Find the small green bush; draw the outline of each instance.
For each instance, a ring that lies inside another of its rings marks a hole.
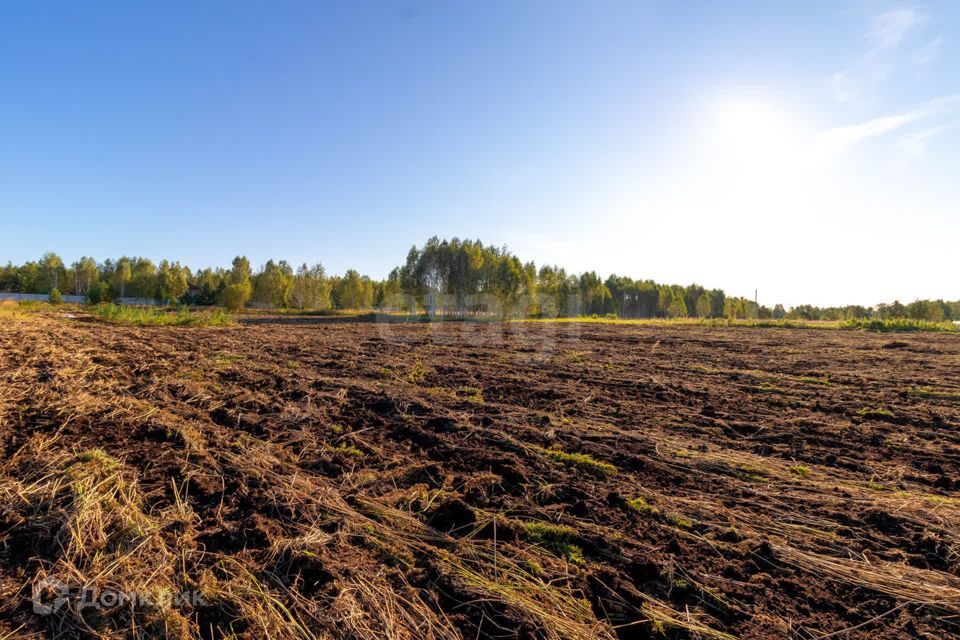
[[[113,297],[110,286],[101,282],[92,286],[86,295],[86,303],[94,305],[112,301]]]
[[[238,312],[242,310],[251,296],[251,287],[249,283],[243,284],[231,284],[226,286],[219,294],[219,302],[231,312]]]
[[[53,289],[49,295],[49,303],[57,305],[63,303],[62,293],[58,289]]]

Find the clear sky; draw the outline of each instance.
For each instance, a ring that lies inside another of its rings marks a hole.
[[[87,254],[100,259],[126,254],[178,260],[192,266],[225,265],[240,252],[259,265],[270,257],[321,263],[337,273],[351,266],[380,278],[430,235],[477,238],[509,248],[526,260],[685,284],[694,281],[751,298],[756,287],[762,303],[871,304],[895,298],[960,297],[957,263],[960,225],[960,3],[841,0],[789,2],[497,1],[483,2],[6,2],[0,6],[0,260],[21,262],[53,249],[69,262]]]

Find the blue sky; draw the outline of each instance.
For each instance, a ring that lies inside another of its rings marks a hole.
[[[334,272],[354,267],[379,278],[430,235],[479,238],[540,262],[682,283],[695,281],[774,303],[865,303],[921,297],[960,298],[955,259],[960,229],[960,3],[849,2],[333,2],[3,3],[0,11],[0,260],[21,262],[53,249],[64,257],[136,255],[179,260],[192,266],[225,265],[239,252],[258,265],[270,257],[322,263]]]

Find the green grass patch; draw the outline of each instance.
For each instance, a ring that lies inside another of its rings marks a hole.
[[[790,472],[796,475],[803,476],[807,476],[811,473],[808,467],[801,465],[793,465],[789,467]]]
[[[768,469],[749,464],[740,464],[735,466],[737,474],[741,479],[752,482],[761,482],[766,480],[771,475]]]
[[[599,461],[588,454],[580,453],[568,453],[563,451],[551,449],[538,448],[539,452],[546,457],[552,460],[588,473],[598,476],[610,476],[616,474],[617,470],[615,466],[609,463]]]
[[[103,450],[99,449],[92,449],[80,452],[73,459],[73,463],[88,463],[95,464],[104,468],[112,468],[119,465],[118,461]]]
[[[217,367],[222,367],[246,360],[246,356],[225,351],[219,351],[214,356],[214,362]]]
[[[454,399],[458,398],[456,392],[452,389],[446,387],[439,386],[435,387],[427,387],[423,390],[428,394],[436,398]]]
[[[694,525],[694,521],[690,518],[674,512],[663,511],[653,506],[644,497],[637,497],[627,502],[628,507],[632,510],[643,516],[651,518],[670,525],[676,528],[687,530],[692,529]]]
[[[693,526],[693,520],[679,514],[671,513],[667,513],[664,517],[666,521],[677,528],[686,529],[691,529]]]
[[[530,539],[560,557],[564,557],[573,564],[581,565],[585,563],[585,559],[582,549],[578,544],[579,536],[574,528],[566,525],[561,525],[539,521],[523,523],[523,527]]]
[[[484,399],[481,390],[477,388],[468,386],[462,387],[458,390],[447,387],[439,386],[433,387],[425,387],[424,389],[428,394],[437,398],[456,400],[460,400],[477,404],[484,404]]]
[[[633,510],[643,515],[654,517],[659,515],[659,510],[648,503],[646,499],[642,497],[638,497],[628,502],[628,506]]]
[[[344,445],[337,445],[339,446],[329,447],[329,451],[334,454],[340,455],[349,458],[360,459],[364,458],[366,454],[361,450],[355,447]]]
[[[753,387],[757,391],[764,393],[784,393],[785,391],[783,388],[775,384],[768,382],[763,382]]]
[[[460,388],[459,393],[464,400],[477,404],[484,404],[484,399],[482,393],[482,389],[470,386],[465,386]]]
[[[406,376],[407,381],[412,384],[421,384],[433,370],[429,367],[424,365],[418,360],[416,360],[409,370]]]
[[[831,386],[832,384],[828,379],[820,377],[810,376],[803,376],[798,378],[798,381],[802,383],[812,385],[827,386]]]
[[[863,407],[856,412],[856,415],[866,419],[872,419],[889,420],[895,418],[895,414],[889,410],[882,408]]]
[[[912,390],[911,393],[918,396],[928,398],[951,399],[960,399],[960,392],[939,390],[931,387],[919,387]]]
[[[192,327],[229,325],[235,323],[234,316],[221,309],[208,311],[170,310],[159,308],[132,307],[113,304],[102,304],[90,308],[91,315],[109,323],[131,326],[187,326]]]
[[[721,373],[722,370],[712,367],[698,364],[694,364],[690,368],[692,371],[696,371],[700,373],[712,374]]]
[[[593,353],[589,351],[580,351],[571,349],[567,350],[562,354],[561,359],[573,363],[580,363],[584,361],[585,357]]]
[[[706,471],[733,476],[745,481],[752,482],[766,482],[771,474],[767,468],[762,467],[748,463],[733,462],[706,458],[699,466]]]

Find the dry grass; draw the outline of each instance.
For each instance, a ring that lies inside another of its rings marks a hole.
[[[94,633],[108,636],[122,632],[133,638],[151,638],[160,635],[171,638],[194,638],[195,625],[173,606],[175,594],[180,594],[185,583],[178,562],[191,548],[193,516],[184,502],[154,514],[143,511],[143,497],[132,472],[100,449],[70,452],[55,448],[58,438],[35,437],[4,465],[0,491],[0,507],[7,513],[16,513],[22,525],[28,527],[37,539],[52,539],[58,550],[52,562],[41,564],[31,583],[53,581],[86,589],[132,595],[130,602],[107,610],[88,612],[75,600],[56,612],[51,622],[62,634]],[[173,526],[181,532],[174,541],[167,533]]]
[[[758,454],[657,424],[632,432],[598,420],[577,420],[578,440],[563,441],[563,450],[534,447],[507,430],[462,428],[465,446],[493,437],[510,454],[524,457],[537,483],[564,478],[591,483],[599,497],[619,490],[630,526],[621,529],[561,512],[547,501],[532,511],[479,514],[478,521],[454,537],[427,524],[428,509],[441,500],[497,486],[504,478],[489,471],[432,485],[401,480],[412,468],[402,456],[390,457],[358,427],[285,409],[271,416],[290,425],[281,435],[248,433],[238,426],[210,422],[205,415],[223,406],[247,407],[250,397],[226,398],[214,376],[178,379],[179,366],[147,371],[135,393],[108,351],[65,339],[15,316],[21,332],[0,345],[0,424],[14,433],[81,433],[102,424],[162,440],[146,464],[124,461],[124,451],[56,435],[31,437],[0,468],[0,510],[11,526],[4,540],[36,541],[23,585],[45,577],[140,594],[139,604],[99,614],[69,607],[43,622],[48,637],[200,638],[200,620],[213,620],[236,638],[401,640],[479,637],[508,637],[522,623],[546,640],[613,640],[618,632],[590,598],[596,569],[612,566],[625,538],[636,556],[660,550],[642,546],[636,530],[710,550],[719,558],[755,554],[762,544],[772,551],[762,559],[775,568],[843,587],[854,586],[952,615],[960,611],[960,581],[950,573],[874,557],[857,517],[841,526],[831,513],[881,511],[948,541],[960,539],[960,506],[952,496],[926,492],[904,480],[917,472],[890,463],[873,480],[899,490],[870,491],[861,475],[839,467]],[[608,597],[624,610],[625,626],[640,625],[645,633],[730,640],[702,608],[671,604],[681,586],[709,602],[722,596],[713,577],[671,569],[664,592],[636,593],[631,603],[612,590]],[[265,544],[210,550],[197,542],[202,529],[217,531],[254,513],[270,521]],[[616,456],[642,442],[645,465],[735,489],[717,494],[689,484],[646,486],[635,469]],[[453,382],[451,395],[429,396],[466,425],[465,410],[484,410],[480,390]],[[391,379],[420,399],[439,371],[413,357],[408,371]],[[340,380],[325,380],[331,388],[318,388],[306,401],[341,406],[349,400]],[[522,522],[513,541],[478,535],[493,516],[505,524]],[[169,595],[194,589],[207,601],[202,617],[195,608],[168,606]],[[254,367],[254,358],[231,358],[218,372],[238,376]],[[326,473],[303,463],[308,459],[341,466],[342,474]],[[213,506],[193,494],[201,483],[214,488]],[[232,493],[251,505],[244,514],[230,513]],[[199,361],[213,363],[226,352],[211,347]],[[390,428],[405,421],[405,405],[391,419]],[[727,604],[748,618],[751,610],[732,600]],[[351,393],[369,390],[358,382]],[[362,468],[372,459],[383,466]]]

